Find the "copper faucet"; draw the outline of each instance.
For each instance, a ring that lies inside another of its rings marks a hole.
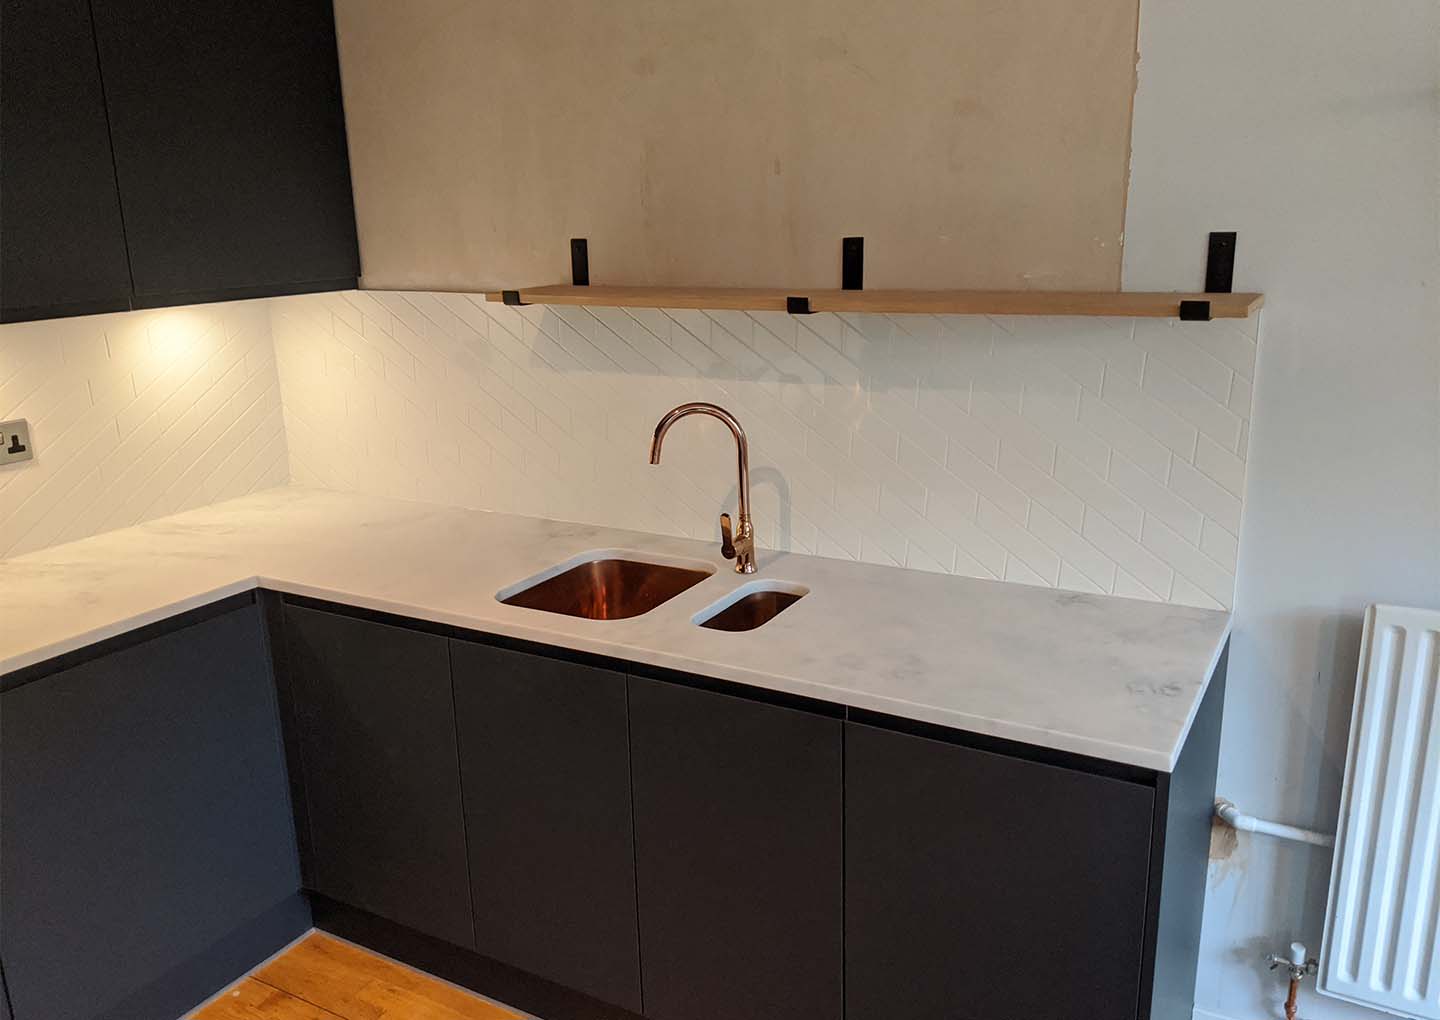
[[[693,414],[705,414],[719,419],[729,428],[737,443],[739,510],[738,530],[733,535],[729,514],[721,513],[720,520],[722,542],[721,551],[725,558],[734,558],[736,572],[748,574],[756,571],[754,544],[754,531],[750,513],[749,488],[748,445],[744,430],[732,414],[720,406],[705,402],[691,402],[677,406],[666,414],[656,426],[650,448],[650,464],[660,464],[663,440],[670,427],[681,418]]]

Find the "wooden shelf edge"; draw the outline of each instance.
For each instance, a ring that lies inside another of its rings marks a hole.
[[[895,290],[786,290],[755,288],[708,288],[551,285],[517,289],[520,301],[525,304],[770,311],[786,311],[788,297],[806,297],[812,312],[1027,315],[1178,318],[1181,300],[1210,301],[1212,318],[1247,319],[1263,306],[1263,294],[1247,293],[1103,292]],[[487,301],[502,302],[505,291],[486,292]]]

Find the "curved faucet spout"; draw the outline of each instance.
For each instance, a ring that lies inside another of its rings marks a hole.
[[[654,431],[650,448],[649,460],[652,465],[659,465],[665,435],[673,424],[682,418],[694,414],[702,414],[717,418],[729,428],[736,442],[737,450],[739,516],[738,531],[732,539],[728,515],[721,515],[722,549],[726,556],[733,556],[736,561],[736,572],[755,573],[753,526],[750,514],[748,451],[748,442],[744,431],[736,418],[724,408],[709,402],[690,402],[675,407],[661,418]]]

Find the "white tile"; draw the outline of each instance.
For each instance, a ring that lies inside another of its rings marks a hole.
[[[1163,363],[1188,382],[1208,395],[1211,400],[1223,404],[1229,395],[1233,370],[1192,340],[1207,339],[1216,332],[1208,329],[1201,335],[1187,328],[1189,324],[1177,320],[1155,319],[1136,320],[1134,342],[1148,353],[1151,359]]]
[[[1029,528],[1038,538],[1061,556],[1063,562],[1077,570],[1100,590],[1109,591],[1114,583],[1116,568],[1115,562],[1078,533],[1078,529],[1072,528],[1052,515],[1041,506],[1032,507]]]
[[[1057,460],[1056,480],[1072,491],[1092,510],[1097,510],[1123,531],[1135,539],[1140,538],[1143,509],[1113,485],[1062,450]]]
[[[1180,574],[1176,574],[1169,601],[1177,604],[1209,609],[1223,609],[1227,607]]]
[[[1062,560],[1060,574],[1059,587],[1070,590],[1100,594],[1108,594],[1110,590],[1096,584],[1087,576],[1067,561]]]
[[[1241,499],[1186,463],[1177,460],[1173,466],[1169,487],[1172,491],[1198,508],[1208,517],[1214,519],[1233,534],[1238,534],[1241,520]]]
[[[1145,523],[1141,541],[1146,548],[1172,566],[1176,572],[1198,587],[1213,599],[1222,604],[1229,604],[1233,596],[1234,576],[1188,542],[1153,518],[1148,518]]]
[[[1144,509],[1148,514],[1158,518],[1192,542],[1198,543],[1204,517],[1200,511],[1117,453],[1112,460],[1108,481]]]
[[[1223,568],[1233,574],[1236,568],[1238,557],[1238,538],[1212,520],[1206,520],[1200,544],[1201,550]]]
[[[880,505],[880,515],[907,538],[911,546],[920,548],[925,554],[938,563],[951,564],[954,560],[956,544],[926,520],[909,505],[897,499],[882,486]]]
[[[1023,417],[1004,400],[999,399],[992,391],[977,389],[972,395],[972,412],[1000,437],[1002,447],[1007,445],[1015,448],[1024,456],[1047,472],[1053,468],[1057,444]]]
[[[982,497],[979,504],[978,523],[984,531],[994,537],[1013,557],[1017,557],[1046,584],[1053,587],[1058,583],[1060,556],[1031,532],[1017,523],[988,500]]]
[[[663,470],[645,464],[645,443],[659,414],[684,400],[714,400],[735,411],[750,434],[756,524],[765,542],[830,555],[1154,599],[1227,600],[1204,566],[1233,575],[1254,359],[1254,334],[1231,324],[1136,323],[1132,320],[782,314],[650,309],[507,307],[462,294],[348,292],[0,328],[0,406],[22,406],[45,445],[33,468],[0,473],[0,524],[20,518],[25,543],[58,541],[162,510],[198,505],[283,477],[403,497],[713,537],[715,515],[733,502],[733,444],[719,424],[676,431]]]
[[[1201,435],[1197,447],[1195,466],[1208,477],[1222,486],[1230,493],[1238,498],[1243,498],[1246,467],[1244,460],[1229,450],[1222,447],[1206,436]]]
[[[1251,331],[1259,324],[1260,318],[1246,320],[1245,328],[1231,321],[1220,320],[1209,323],[1177,323],[1177,327],[1186,333],[1194,344],[1207,352],[1247,380],[1253,380],[1256,357],[1256,337]]]
[[[978,522],[978,500],[974,509],[963,509],[942,498],[932,498],[927,504],[925,518],[956,544],[957,554],[968,562],[963,572],[971,576],[1000,578],[1003,574],[1007,555],[1006,549]]]
[[[1168,594],[1174,570],[1170,565],[1117,528],[1104,515],[1088,511],[1082,534],[1103,553],[1116,562],[1117,566],[1128,572],[1148,590],[1163,598]],[[1117,594],[1121,594],[1117,577]]]
[[[1169,450],[1188,460],[1192,455],[1197,432],[1196,427],[1150,393],[1117,376],[1108,376],[1102,394],[1102,400],[1145,434]],[[1147,382],[1151,374],[1151,364],[1147,360],[1146,371]],[[1137,456],[1135,461],[1148,470],[1147,463]],[[1158,372],[1168,372],[1161,367]]]
[[[1000,507],[1015,520],[1023,523],[1027,514],[1030,501],[1026,493],[989,466],[973,456],[966,448],[952,443],[949,448],[946,465],[946,469],[952,474]]]
[[[1142,390],[1203,433],[1232,448],[1238,440],[1241,420],[1224,405],[1225,396],[1214,399],[1157,359],[1152,358],[1147,362]],[[1186,451],[1172,445],[1172,448],[1183,455]]]
[[[1048,508],[1054,515],[1073,528],[1078,529],[1082,526],[1085,506],[1081,499],[1055,479],[1052,475],[1033,464],[1011,446],[1002,444],[1000,455],[999,472],[1002,476],[1028,495],[1032,502]]]
[[[947,436],[948,444],[960,443],[978,460],[994,468],[998,463],[1000,438],[992,429],[966,410],[954,391],[937,390],[922,386],[918,394],[918,409],[921,415],[938,426]],[[964,402],[968,404],[969,394],[967,390],[963,395]]]
[[[1233,378],[1231,391],[1227,401],[1227,407],[1243,420],[1248,420],[1252,412],[1253,390],[1253,382],[1237,374]]]
[[[1137,579],[1122,569],[1118,569],[1115,588],[1112,594],[1122,597],[1140,599],[1150,601],[1165,601],[1167,596],[1162,595],[1147,588]]]
[[[974,487],[946,469],[942,463],[931,458],[906,437],[901,437],[899,464],[907,473],[924,487],[930,500],[940,498],[974,517],[979,493]]]
[[[1099,398],[1086,393],[1082,396],[1081,423],[1103,439],[1114,449],[1122,452],[1140,467],[1157,479],[1164,479],[1172,452],[1136,424]]]

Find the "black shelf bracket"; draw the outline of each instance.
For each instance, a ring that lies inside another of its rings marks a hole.
[[[521,301],[519,290],[502,290],[502,297],[503,303],[508,306],[522,306],[527,304],[527,302]]]
[[[1209,233],[1205,282],[1205,293],[1210,294],[1232,293],[1237,234],[1233,231],[1216,231]],[[1212,321],[1212,302],[1203,299],[1181,300],[1179,310],[1179,319],[1183,321]]]
[[[570,248],[572,272],[572,285],[577,286],[588,286],[590,282],[588,255],[588,243],[586,238],[573,238],[570,242]]]
[[[842,238],[842,290],[863,290],[864,237],[855,236]]]
[[[793,315],[808,314],[812,313],[809,296],[787,296],[786,301],[786,308],[787,312]]]
[[[1212,316],[1211,302],[1207,300],[1181,300],[1179,307],[1179,320],[1184,321],[1212,321]]]
[[[1206,293],[1233,293],[1233,281],[1237,236],[1236,232],[1210,232],[1207,260],[1205,289]]]

